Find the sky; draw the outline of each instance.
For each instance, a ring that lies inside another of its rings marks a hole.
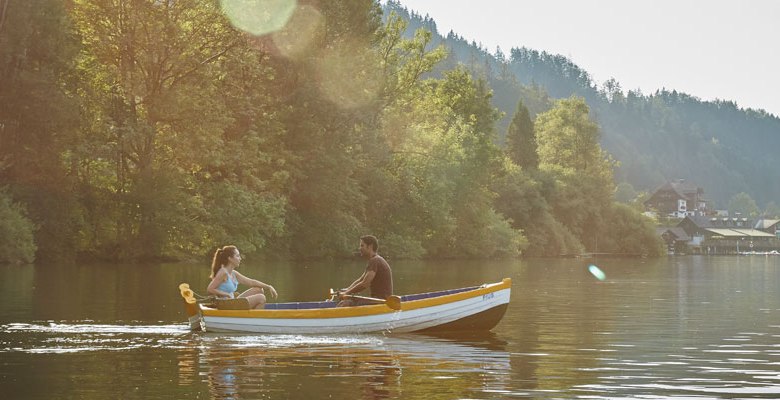
[[[589,73],[594,83],[600,85],[613,77],[625,91],[639,89],[645,96],[663,88],[686,93],[706,101],[718,99],[736,102],[740,108],[761,109],[780,117],[780,0],[478,0],[399,0],[404,7],[435,20],[438,32],[445,36],[452,31],[470,42],[474,41],[493,54],[498,46],[508,58],[511,49],[523,47],[565,56]]]

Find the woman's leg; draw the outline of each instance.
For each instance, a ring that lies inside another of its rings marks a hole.
[[[253,295],[260,294],[264,294],[264,290],[261,288],[255,287],[253,287],[249,289],[238,295],[237,297],[247,297]]]
[[[251,295],[245,298],[248,300],[250,309],[263,309],[266,302],[266,298],[264,294],[254,294],[256,295]]]
[[[248,300],[250,309],[259,309],[263,308],[266,302],[266,298],[264,294],[264,290],[261,288],[253,287],[240,294],[238,297],[242,298],[246,298]]]

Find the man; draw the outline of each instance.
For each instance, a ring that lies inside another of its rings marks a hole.
[[[370,288],[371,297],[381,299],[385,299],[393,294],[392,270],[386,260],[377,253],[378,249],[378,242],[377,238],[371,235],[367,235],[360,238],[360,255],[368,260],[367,266],[363,274],[347,288],[341,291],[339,297],[343,300],[339,302],[338,306],[353,306],[367,304],[376,304],[366,300],[350,298],[348,296]]]

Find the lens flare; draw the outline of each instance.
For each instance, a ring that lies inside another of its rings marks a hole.
[[[302,5],[296,9],[294,13],[284,28],[273,33],[271,37],[276,47],[282,55],[288,58],[297,58],[301,55],[305,54],[313,40],[324,26],[323,15],[315,8],[308,5]]]
[[[236,28],[257,36],[263,35],[280,30],[286,25],[288,21],[295,11],[297,4],[297,0],[220,0],[222,10]]]
[[[596,266],[591,264],[588,268],[589,272],[597,279],[601,281],[603,281],[607,278],[604,272]]]
[[[371,58],[371,54],[362,45],[354,44],[343,44],[325,54],[318,67],[320,86],[321,93],[333,103],[343,108],[351,109],[364,106],[375,100],[381,87],[381,77]]]

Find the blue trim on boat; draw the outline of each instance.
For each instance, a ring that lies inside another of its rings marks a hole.
[[[401,296],[401,301],[411,301],[424,299],[443,296],[474,290],[479,288],[479,286],[474,286],[465,288],[453,289],[442,291],[424,293]]]
[[[331,301],[321,301],[317,302],[300,302],[278,303],[267,303],[264,308],[266,309],[283,310],[287,310],[291,309],[295,310],[302,309],[317,309],[332,308],[336,307],[337,302]],[[477,289],[481,286],[475,286],[471,287],[424,293],[401,296],[402,302],[419,300],[465,292]]]
[[[333,308],[337,306],[337,302],[329,301],[322,301],[318,302],[302,302],[280,303],[267,303],[264,308],[267,309],[276,309],[280,310],[285,309],[314,309]]]

